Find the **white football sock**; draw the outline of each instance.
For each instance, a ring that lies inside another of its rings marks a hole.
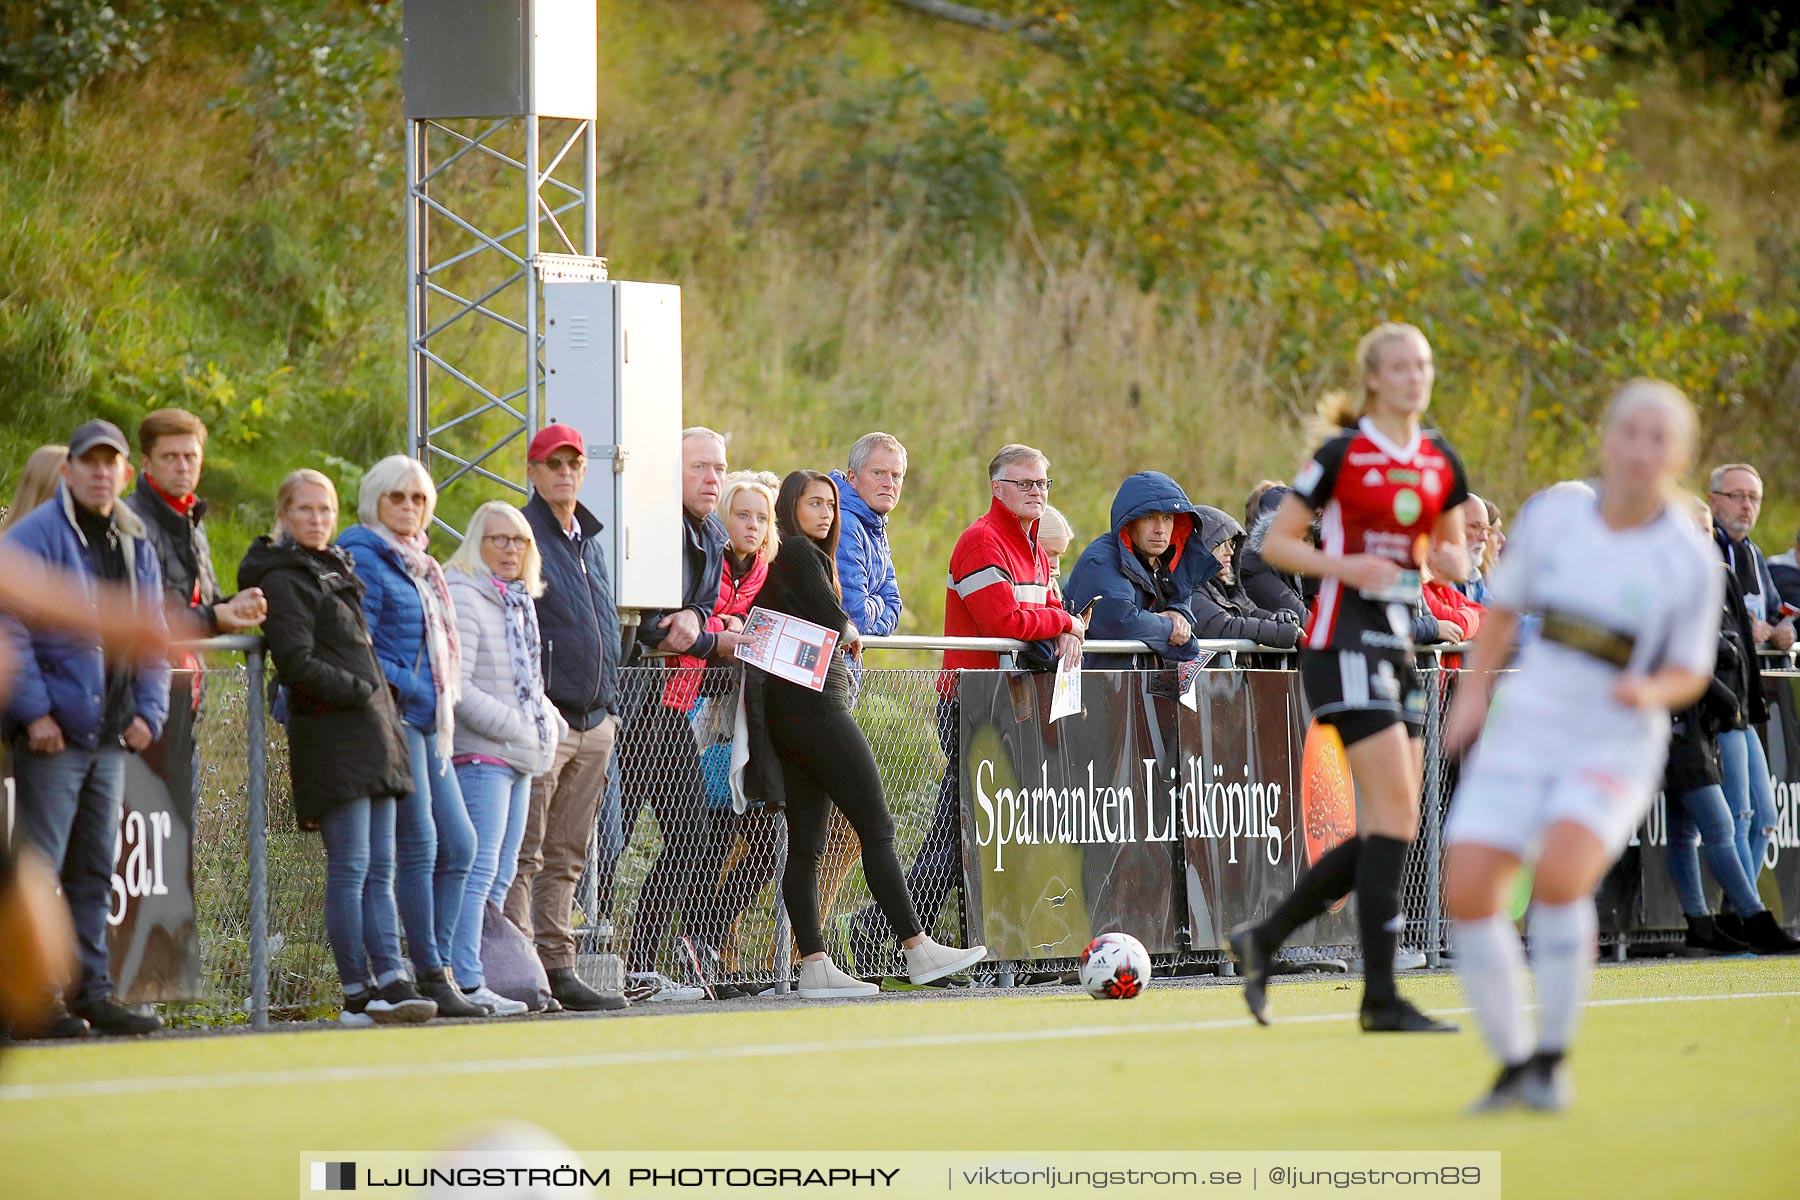
[[[1485,919],[1453,922],[1453,941],[1456,971],[1465,994],[1490,1049],[1504,1066],[1522,1063],[1531,1053],[1530,1029],[1524,1011],[1524,949],[1516,928],[1503,913]]]
[[[1531,956],[1540,1008],[1538,1050],[1559,1053],[1566,1050],[1578,1025],[1596,955],[1597,913],[1592,897],[1562,905],[1533,904],[1530,911]]]

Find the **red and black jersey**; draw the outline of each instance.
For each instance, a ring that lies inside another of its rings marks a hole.
[[[1327,440],[1294,480],[1294,494],[1321,514],[1321,549],[1336,555],[1370,554],[1392,560],[1404,568],[1400,582],[1382,593],[1362,593],[1333,578],[1323,579],[1302,644],[1311,649],[1411,649],[1412,618],[1423,605],[1419,570],[1429,546],[1430,534],[1442,514],[1467,500],[1469,493],[1463,465],[1450,444],[1436,431],[1420,431],[1406,447],[1396,446],[1367,419]]]

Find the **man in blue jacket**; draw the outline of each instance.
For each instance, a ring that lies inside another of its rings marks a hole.
[[[836,556],[844,610],[861,633],[872,636],[889,636],[897,631],[902,603],[887,533],[888,519],[899,503],[907,468],[907,456],[904,446],[888,433],[871,432],[856,440],[850,452],[847,471],[831,472],[840,489],[842,527]]]
[[[1158,666],[1162,661],[1185,662],[1197,658],[1196,617],[1190,601],[1206,580],[1221,569],[1217,558],[1200,542],[1195,506],[1171,477],[1159,472],[1140,472],[1124,480],[1111,509],[1111,530],[1084,549],[1065,588],[1065,608],[1076,613],[1094,605],[1088,628],[1090,638],[1142,641],[1157,661],[1141,661],[1150,655],[1114,656],[1086,655],[1087,667]]]
[[[58,1033],[80,1036],[80,1021],[105,1034],[144,1034],[162,1027],[159,1017],[135,1013],[113,999],[105,936],[128,755],[145,751],[160,734],[169,708],[169,671],[166,661],[144,666],[104,651],[94,639],[29,632],[11,617],[0,619],[17,661],[17,677],[1,723],[13,755],[18,835],[57,867],[76,931],[83,978],[68,999],[75,1019],[60,1019]],[[160,620],[162,584],[157,558],[141,520],[118,500],[131,478],[128,444],[116,425],[92,420],[74,431],[56,496],[10,528],[5,543],[83,582],[92,603],[100,582],[125,587],[150,619]]]

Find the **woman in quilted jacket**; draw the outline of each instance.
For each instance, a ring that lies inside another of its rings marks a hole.
[[[465,540],[445,568],[461,648],[459,696],[456,701],[452,763],[475,833],[475,856],[462,890],[461,908],[451,946],[451,971],[468,1000],[499,1015],[519,1015],[527,1005],[489,990],[479,956],[484,920],[498,920],[515,873],[528,814],[531,779],[549,769],[568,724],[545,695],[534,599],[544,593],[540,557],[530,526],[518,509],[498,501],[482,505],[471,519]]]

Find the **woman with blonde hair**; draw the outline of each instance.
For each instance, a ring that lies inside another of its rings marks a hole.
[[[467,1000],[450,975],[449,960],[463,901],[464,886],[476,852],[475,832],[450,762],[462,676],[460,638],[444,572],[430,555],[428,532],[438,496],[430,474],[419,461],[395,454],[375,463],[364,476],[359,491],[358,513],[361,523],[345,531],[338,543],[350,552],[356,573],[365,585],[362,601],[377,655],[401,708],[414,785],[398,811],[396,893],[419,986],[446,1017],[486,1016],[486,1009]]]
[[[1450,1032],[1457,1027],[1425,1015],[1398,994],[1393,963],[1401,930],[1400,891],[1407,853],[1418,832],[1426,700],[1409,633],[1424,607],[1422,568],[1429,557],[1454,581],[1468,573],[1460,507],[1469,495],[1462,463],[1445,438],[1421,424],[1436,379],[1431,346],[1415,326],[1385,322],[1362,338],[1355,353],[1361,395],[1329,394],[1319,405],[1319,420],[1329,435],[1298,474],[1263,538],[1262,559],[1277,570],[1321,578],[1319,594],[1301,640],[1301,681],[1313,719],[1336,727],[1346,749],[1361,806],[1358,833],[1321,857],[1263,922],[1242,925],[1229,936],[1245,980],[1245,1001],[1258,1022],[1269,1023],[1266,985],[1272,956],[1286,938],[1355,888],[1365,972],[1361,1025],[1368,1032]],[[1320,546],[1313,546],[1306,535],[1316,513],[1320,519]]]
[[[331,541],[337,525],[337,493],[330,479],[316,470],[296,470],[279,485],[276,529],[250,546],[237,571],[241,587],[262,587],[269,605],[264,630],[277,678],[285,690],[293,804],[300,829],[320,831],[326,855],[325,927],[345,995],[340,1022],[352,1026],[425,1021],[437,1014],[436,1004],[418,994],[405,971],[394,888],[396,800],[411,791],[411,772],[401,723],[387,680],[372,648],[362,602],[362,587],[347,554]]]
[[[461,677],[451,760],[475,835],[475,856],[463,886],[461,910],[451,942],[451,969],[466,998],[496,1015],[519,1015],[529,1010],[524,1002],[502,996],[486,986],[480,951],[484,922],[504,920],[502,909],[516,870],[529,809],[531,780],[549,769],[568,724],[545,694],[540,659],[540,636],[534,601],[544,590],[540,554],[525,516],[511,505],[497,501],[484,504],[472,515],[465,539],[445,567],[460,644]]]
[[[1584,1007],[1598,936],[1594,891],[1650,809],[1662,781],[1671,735],[1671,714],[1697,702],[1709,689],[1716,663],[1726,575],[1680,502],[1676,482],[1692,462],[1696,421],[1687,399],[1669,383],[1639,378],[1614,394],[1604,421],[1597,487],[1552,489],[1533,498],[1519,513],[1513,541],[1491,581],[1492,603],[1445,723],[1445,750],[1455,755],[1472,746],[1446,825],[1445,896],[1453,923],[1457,973],[1501,1074],[1474,1111],[1563,1110],[1573,1099],[1564,1059]],[[1526,861],[1535,861],[1528,920],[1537,1015],[1535,1032],[1525,1012],[1523,947],[1506,902]],[[1538,633],[1514,654],[1515,631],[1526,612],[1538,616]],[[1492,704],[1499,669],[1511,661],[1500,704]]]
[[[68,449],[66,445],[48,444],[39,447],[29,456],[23,469],[12,501],[0,526],[0,531],[10,527],[53,496],[60,481],[62,465],[67,461]]]

